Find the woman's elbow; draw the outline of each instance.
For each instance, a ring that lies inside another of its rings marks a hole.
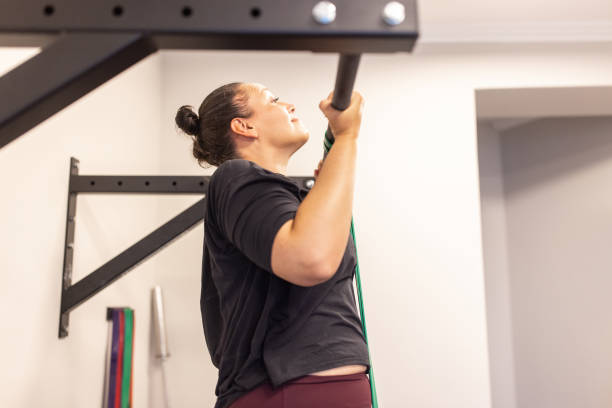
[[[305,256],[301,259],[298,257],[294,258],[292,267],[287,267],[281,275],[280,277],[298,286],[307,287],[315,286],[323,283],[327,281],[333,276],[333,272],[331,270],[330,263],[322,259],[318,259],[314,256]]]
[[[310,278],[311,284],[308,286],[314,286],[325,282],[332,278],[337,270],[337,265],[335,268],[332,262],[325,258],[318,259],[315,257],[313,257],[310,264],[308,268],[308,273],[307,273]]]

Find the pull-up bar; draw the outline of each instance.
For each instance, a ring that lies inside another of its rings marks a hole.
[[[342,54],[339,60],[333,96],[331,104],[334,109],[341,110],[345,110],[350,104],[352,94],[356,78],[361,56],[360,54]],[[324,157],[326,157],[328,152],[335,140],[335,138],[329,126],[325,134],[325,146]]]

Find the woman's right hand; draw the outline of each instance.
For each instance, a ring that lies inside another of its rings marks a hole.
[[[339,111],[331,106],[333,95],[332,91],[327,98],[321,101],[319,105],[320,109],[327,118],[331,129],[335,139],[344,138],[350,138],[357,139],[359,132],[361,123],[364,100],[362,96],[359,92],[353,91],[351,98],[351,102],[348,108],[343,111]]]

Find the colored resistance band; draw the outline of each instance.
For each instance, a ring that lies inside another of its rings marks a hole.
[[[108,379],[109,377],[108,386],[107,403],[106,408],[132,408],[132,385],[133,349],[134,327],[134,313],[132,309],[128,308],[116,308],[111,310],[113,326],[112,331],[112,341]]]
[[[112,312],[113,328],[111,360],[109,378],[108,408],[115,408],[116,381],[117,383],[117,368],[119,349],[119,310],[114,309]]]
[[[133,312],[130,308],[124,308],[125,324],[125,337],[123,370],[121,394],[121,408],[131,408],[131,386],[133,354],[133,329],[134,325]]]
[[[351,218],[351,233],[355,245],[356,261],[356,268],[355,272],[358,295],[359,306],[361,318],[362,327],[366,341],[370,363],[369,376],[371,388],[372,402],[372,408],[378,408],[378,404],[375,383],[372,361],[370,354],[365,318],[365,314],[361,284],[359,264],[357,253],[356,237],[355,236],[353,218]],[[327,154],[331,148],[334,142],[328,139],[327,132],[324,139],[324,145],[325,153]]]
[[[125,328],[125,318],[123,310],[120,310],[118,314],[119,316],[119,337],[117,365],[116,384],[114,399],[114,408],[119,408],[121,400],[121,390],[123,371],[123,358],[124,350]]]

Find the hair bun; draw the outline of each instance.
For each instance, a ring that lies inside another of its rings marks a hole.
[[[186,134],[197,136],[200,132],[200,125],[199,116],[192,110],[193,106],[185,105],[180,107],[176,114],[175,121],[179,128],[183,130]]]

